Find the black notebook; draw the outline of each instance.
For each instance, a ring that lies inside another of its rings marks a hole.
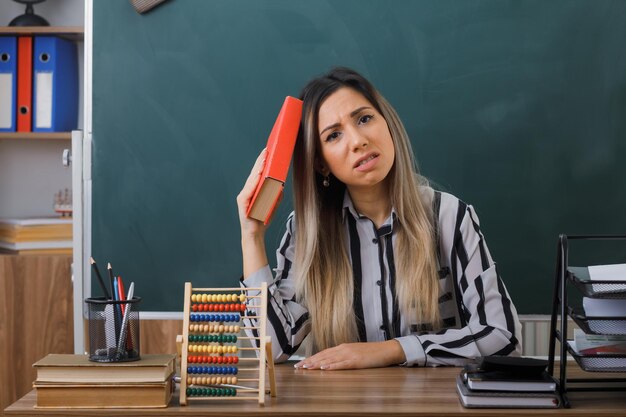
[[[521,377],[513,376],[507,373],[495,371],[489,372],[465,372],[462,374],[469,388],[473,390],[517,391],[532,392],[552,392],[556,390],[556,382],[550,375],[545,372],[538,377]]]
[[[460,374],[457,378],[457,390],[462,405],[467,408],[558,408],[560,404],[559,394],[546,392],[527,392],[495,391],[480,391],[470,390],[465,383]]]

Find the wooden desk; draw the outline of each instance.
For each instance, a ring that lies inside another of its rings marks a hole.
[[[270,415],[274,416],[305,415],[384,415],[397,414],[438,415],[453,416],[462,414],[497,415],[533,416],[560,415],[591,416],[624,416],[626,408],[626,396],[623,392],[581,393],[570,393],[572,409],[513,409],[507,410],[465,409],[459,404],[454,381],[461,368],[390,368],[350,371],[310,371],[296,370],[289,364],[276,366],[278,398],[267,397],[265,408],[254,402],[211,401],[193,402],[185,407],[178,406],[178,396],[173,397],[170,407],[163,409],[102,410],[50,409],[34,409],[35,395],[34,390],[4,411],[6,416],[198,416]],[[582,371],[571,370],[572,376],[581,376]]]

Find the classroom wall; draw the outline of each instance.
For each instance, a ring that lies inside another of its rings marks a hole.
[[[461,1],[337,1],[171,0],[145,15],[138,15],[125,0],[94,0],[93,157],[93,255],[101,262],[110,261],[126,281],[135,281],[145,311],[181,311],[183,282],[192,281],[195,286],[233,286],[241,274],[240,238],[235,199],[259,150],[263,147],[284,96],[297,94],[307,80],[335,65],[347,65],[365,73],[396,108],[410,135],[422,172],[439,188],[453,193],[475,207],[492,254],[520,313],[550,313],[558,233],[617,233],[626,231],[626,140],[626,57],[623,46],[626,35],[626,2],[573,0]],[[625,249],[595,244],[582,248],[572,260],[583,264],[623,261]],[[266,237],[271,265],[292,204],[288,193]]]

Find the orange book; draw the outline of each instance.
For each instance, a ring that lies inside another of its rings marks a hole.
[[[279,202],[282,195],[300,124],[302,112],[302,101],[293,97],[287,96],[271,132],[267,144],[267,154],[265,164],[258,184],[247,211],[247,216],[268,224]]]
[[[32,118],[31,114],[32,94],[33,46],[33,39],[29,36],[23,36],[18,38],[17,69],[17,132],[32,132],[31,124]]]

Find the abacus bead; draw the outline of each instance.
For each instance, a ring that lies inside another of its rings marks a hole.
[[[240,331],[240,327],[241,326],[238,325],[234,326],[234,330],[233,333],[239,333]]]
[[[202,294],[201,296],[200,294],[200,300],[202,303],[206,302],[206,294]]]
[[[219,325],[218,330],[219,333],[223,333],[224,331],[224,325]]]

